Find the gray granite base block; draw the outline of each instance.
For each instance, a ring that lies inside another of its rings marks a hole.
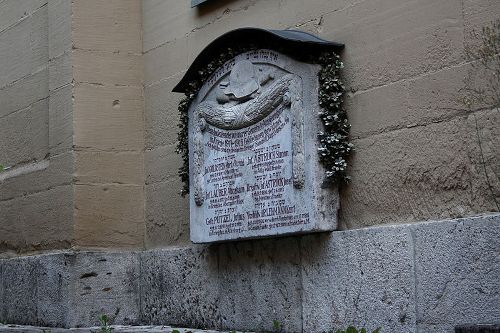
[[[188,248],[148,251],[141,253],[141,322],[149,324],[164,324],[168,322],[179,326],[203,328],[208,327],[214,328],[219,326],[221,321],[219,298],[219,278],[217,274],[217,255],[215,249],[208,247],[194,247]]]
[[[305,332],[323,332],[333,329],[344,329],[351,325],[368,328],[370,332],[378,327],[382,327],[384,332],[415,332],[415,312],[414,303],[415,297],[411,238],[407,227],[388,227],[333,233],[329,235],[305,236],[302,241],[303,322]]]
[[[113,324],[144,325],[174,325],[183,327],[267,331],[272,330],[273,319],[282,323],[284,332],[323,332],[354,325],[372,330],[382,326],[382,332],[403,332],[438,333],[451,332],[460,324],[497,323],[500,319],[500,214],[469,218],[404,225],[378,227],[305,236],[153,250],[141,252],[102,253],[98,252],[68,252],[0,260],[0,322],[57,327],[89,327],[97,324],[97,317],[102,314],[110,316]]]
[[[106,313],[112,322],[128,325],[139,324],[139,300],[140,294],[139,275],[139,258],[137,253],[133,252],[112,253],[82,252],[73,255],[70,272],[71,290],[69,294],[68,311],[69,321],[67,327],[90,326],[99,325],[98,317]]]
[[[251,241],[221,244],[218,253],[219,259],[218,272],[220,288],[220,309],[222,316],[222,321],[220,329],[236,329],[246,331],[273,331],[273,321],[277,320],[282,324],[284,332],[300,332],[302,328],[302,312],[301,308],[302,298],[301,294],[302,288],[300,266],[300,251],[298,238],[282,238],[282,239]]]
[[[439,333],[452,332],[454,326],[470,323],[490,323],[500,322],[500,220],[498,216],[466,219],[441,223],[425,223],[416,225],[411,228],[415,243],[415,262],[417,282],[417,324],[419,332]]]

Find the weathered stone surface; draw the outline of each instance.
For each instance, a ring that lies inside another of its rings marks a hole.
[[[177,180],[178,176],[178,170],[182,162],[181,156],[176,153],[176,144],[171,144],[173,145],[161,146],[145,151],[145,178],[146,184],[150,184],[172,180]]]
[[[300,332],[302,328],[302,286],[300,266],[301,262],[298,238],[284,238],[280,239],[252,241],[221,244],[218,250],[218,283],[220,287],[220,296],[218,306],[221,318],[221,329],[236,329],[246,331],[252,330],[261,331],[272,331],[274,319],[282,324],[284,332]]]
[[[42,68],[41,70],[33,74],[23,78],[7,86],[0,88],[0,99],[2,102],[2,108],[0,108],[0,117],[2,118],[14,112],[28,107],[34,103],[43,99],[49,96],[48,81],[48,68]]]
[[[479,174],[486,184],[483,191],[482,195],[475,200],[489,202],[494,199],[495,205],[489,210],[494,211],[500,211],[500,165],[499,161],[500,151],[500,114],[499,109],[494,109],[472,114],[468,118],[468,128],[470,135],[475,138],[471,143],[471,148],[470,157],[474,164],[476,172]]]
[[[16,323],[28,325],[37,325],[37,295],[38,263],[37,257],[23,257],[19,258],[0,261],[2,268],[2,279],[0,283],[3,287],[3,298],[0,304],[3,308],[2,320],[6,322]]]
[[[457,217],[468,216],[497,209],[482,168],[482,163],[475,122],[470,120],[464,115],[447,121],[390,132],[354,141],[356,151],[352,159],[350,172],[353,181],[341,194],[343,199],[341,215],[346,228],[351,228],[384,223],[388,221],[408,222],[452,216]],[[493,116],[491,127],[499,125],[492,125],[499,120]]]
[[[73,79],[73,58],[71,52],[66,52],[57,57],[50,60],[49,65],[49,88],[51,92],[66,85],[71,84]]]
[[[49,58],[53,59],[60,56],[66,52],[71,52],[72,46],[72,23],[73,1],[59,0],[48,0],[48,16],[49,22],[48,31],[49,53]]]
[[[498,279],[500,265],[496,251],[499,247],[500,214],[472,218],[395,226],[387,226],[298,237],[146,251],[113,253],[89,252],[71,252],[0,260],[0,319],[9,322],[72,327],[97,324],[97,315],[108,314],[114,323],[171,324],[201,328],[271,330],[273,320],[279,321],[286,332],[323,332],[352,325],[391,332],[450,332],[453,326],[467,322],[490,322],[496,320],[500,287]]]
[[[177,109],[179,101],[184,97],[182,95],[170,92],[173,88],[182,77],[183,72],[170,78],[153,85],[144,88],[145,110],[144,120],[145,122],[145,145],[146,149],[151,149],[158,146],[175,144],[177,142],[178,122],[179,117]]]
[[[187,39],[182,38],[180,39],[171,41],[163,45],[145,52],[143,56],[144,68],[145,86],[147,86],[174,75],[186,70],[188,66],[187,45]],[[168,58],[168,62],[164,60]]]
[[[37,257],[38,261],[37,268],[37,292],[36,299],[31,300],[37,303],[36,323],[40,326],[61,327],[66,327],[71,295],[72,290],[70,284],[71,279],[70,276],[71,272],[68,268],[72,261],[72,256],[69,254],[62,253],[60,254],[50,254]]]
[[[95,326],[99,324],[98,317],[106,313],[112,322],[130,325],[139,323],[140,276],[138,255],[133,252],[115,253],[84,252],[75,254],[71,267],[72,294],[70,296],[68,322],[69,327]]]
[[[483,26],[489,25],[490,27],[493,21],[497,20],[500,12],[500,2],[493,0],[465,0],[463,3],[464,29],[464,46],[473,50],[480,44],[480,40],[475,36],[473,32],[480,33]]]
[[[405,112],[408,108],[408,98],[407,100],[408,91],[406,82],[400,82],[381,87],[347,96],[345,100],[347,110],[349,110],[349,120],[351,124],[351,137],[356,138],[369,136],[371,134],[379,133],[392,128],[404,125],[407,117]]]
[[[181,182],[177,178],[168,181],[150,184],[145,186],[145,244],[146,248],[151,248],[160,247],[165,244],[180,245],[191,244],[189,240],[189,201],[187,197],[181,197],[179,193],[182,186]]]
[[[47,249],[57,249],[69,247],[73,236],[73,189],[71,185],[62,185],[47,190],[3,201],[0,202],[0,243],[4,249],[14,249],[20,251],[29,251]]]
[[[141,262],[141,319],[143,323],[154,324],[168,324],[189,327],[201,328],[208,327],[219,327],[222,320],[220,311],[219,282],[216,248],[208,247],[192,247],[175,249],[147,251],[140,254]]]
[[[408,80],[400,81],[365,91],[361,91],[346,99],[346,107],[349,113],[349,118],[352,125],[351,134],[353,138],[363,137],[399,129],[424,125],[449,119],[458,115],[465,114],[470,111],[461,103],[460,89],[464,86],[463,79],[471,70],[470,65],[457,65]]]
[[[73,69],[75,81],[96,84],[132,86],[140,85],[142,81],[143,71],[142,73],[143,65],[140,55],[133,55],[125,53],[113,53],[82,50],[73,50],[73,56],[75,65]]]
[[[29,169],[32,164],[28,164],[27,171],[14,176],[8,176],[9,173],[2,174],[5,178],[0,177],[0,201],[6,200],[50,189],[60,185],[70,185],[73,179],[73,166],[74,160],[72,151],[61,155],[51,156],[49,161],[43,161],[34,165],[38,168]],[[40,169],[37,165],[41,165]]]
[[[500,220],[498,215],[458,220],[451,222],[436,222],[416,225],[411,228],[414,237],[416,286],[417,327],[420,332],[438,333],[451,332],[456,325],[470,323],[490,323],[498,321],[498,311],[500,304],[500,260],[497,253],[500,248]]]
[[[0,57],[2,60],[2,66],[0,66],[0,87],[3,87],[24,77],[39,71],[41,67],[46,67],[48,60],[48,19],[47,6],[43,6],[37,10],[25,19],[6,30],[0,33]],[[12,8],[8,8],[9,12],[12,12]]]
[[[141,23],[141,1],[135,0],[111,0],[107,1],[93,0],[77,0],[73,2],[73,35],[75,47],[79,49],[104,51],[111,52],[120,52],[140,54],[142,52]]]
[[[144,168],[143,153],[138,151],[113,152],[97,151],[79,151],[76,153],[75,170],[76,168],[75,178],[76,184],[113,184],[117,185],[124,184],[144,185]]]
[[[296,61],[276,51],[260,49],[238,55],[218,68],[200,89],[190,106],[188,132],[189,141],[190,239],[196,243],[207,243],[228,240],[255,238],[333,230],[337,228],[338,196],[335,189],[322,186],[325,176],[318,157],[318,134],[323,128],[319,116],[317,77],[319,66]]]
[[[74,89],[74,103],[75,143],[78,147],[102,150],[140,150],[144,148],[143,127],[138,125],[142,123],[143,98],[142,88],[138,86],[105,86],[86,84],[77,84]]]
[[[63,153],[72,150],[74,141],[74,131],[73,122],[74,118],[73,109],[73,85],[67,85],[50,92],[49,105],[49,141],[50,153],[54,155]]]
[[[301,239],[301,254],[303,293],[303,332],[322,332],[334,329],[344,329],[349,326],[364,327],[371,331],[378,327],[387,332],[415,332],[414,287],[412,240],[406,226],[391,226],[380,228],[374,228],[333,233],[329,235],[306,236]]]
[[[43,160],[48,153],[48,121],[49,103],[47,98],[33,104],[28,108],[20,110],[0,119],[0,128],[4,128],[0,133],[0,140],[3,144],[0,147],[0,159],[5,166],[13,166],[35,160]]]
[[[144,240],[144,197],[142,185],[92,184],[75,184],[74,188],[75,194],[75,235],[74,242],[77,246],[88,247],[142,248]]]
[[[341,41],[347,45],[343,58],[345,65],[344,74],[352,90],[363,90],[412,77],[459,63],[463,58],[463,32],[462,7],[460,2],[447,0],[438,2],[430,0],[419,1],[377,0],[379,1],[359,2],[342,10],[334,11],[323,16],[319,36],[328,40]]]
[[[47,0],[27,0],[20,2],[16,0],[8,0],[0,2],[0,33],[9,28],[13,26],[20,21],[25,19],[34,12],[47,3]]]

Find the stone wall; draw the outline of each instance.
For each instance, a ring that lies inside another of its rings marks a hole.
[[[71,3],[63,0],[28,0],[24,1],[8,0],[0,2],[0,163],[10,169],[0,174],[0,252],[12,250],[23,251],[64,248],[69,247],[73,236],[73,140],[73,126],[71,30]]]
[[[143,74],[141,32],[142,26],[141,1],[37,0],[7,0],[0,3],[0,163],[10,169],[0,174],[0,252],[7,256],[9,251],[24,252],[72,247],[95,248],[139,248],[143,247],[144,223],[144,193]]]
[[[141,0],[74,0],[73,5],[73,34],[75,129],[75,245],[79,247],[122,248],[139,248],[143,247],[144,227],[144,167],[143,152],[144,148],[143,117],[144,104],[142,83],[143,77],[141,31],[142,27]]]
[[[500,246],[500,214],[481,217],[401,225],[374,227],[294,238],[238,242],[208,246],[179,247],[135,252],[67,252],[0,260],[0,322],[58,327],[81,327],[98,325],[98,316],[108,314],[114,324],[171,325],[181,327],[250,331],[272,331],[273,320],[280,321],[285,332],[325,332],[354,325],[372,330],[382,326],[382,332],[415,333],[450,333],[456,325],[471,323],[489,323],[497,321],[500,304],[500,264],[498,253]]]
[[[198,53],[212,40],[229,30],[247,26],[280,29],[293,28],[307,31],[329,40],[346,43],[342,57],[346,66],[344,73],[349,92],[346,104],[352,127],[352,138],[356,148],[350,171],[352,183],[341,191],[340,222],[344,230],[388,223],[405,223],[438,218],[469,216],[485,212],[498,211],[500,199],[499,164],[500,117],[497,110],[466,111],[457,101],[464,77],[471,68],[465,57],[465,47],[475,44],[469,33],[490,22],[500,14],[500,2],[493,0],[440,1],[424,0],[389,0],[367,1],[342,0],[288,1],[245,1],[213,0],[198,8],[190,8],[189,1],[144,0],[143,8],[144,92],[145,96],[146,246],[151,247],[189,243],[187,200],[178,196],[181,185],[176,174],[181,159],[175,154],[177,114],[176,106],[182,95],[169,93]]]

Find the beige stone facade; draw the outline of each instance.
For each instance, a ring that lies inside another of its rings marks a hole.
[[[249,26],[276,29],[299,29],[347,45],[341,56],[345,64],[344,74],[349,91],[346,106],[352,126],[352,140],[356,148],[351,164],[352,183],[341,191],[341,212],[339,220],[343,229],[355,229],[367,226],[469,216],[498,211],[500,200],[500,118],[498,110],[482,109],[467,111],[458,101],[463,79],[471,68],[465,57],[465,48],[476,44],[470,33],[500,16],[500,2],[496,0],[313,0],[309,1],[211,0],[199,7],[191,9],[189,0],[0,0],[0,164],[11,167],[0,175],[0,249],[4,255],[65,248],[148,248],[190,245],[188,200],[179,196],[181,184],[176,173],[181,161],[175,152],[178,119],[177,104],[182,96],[171,92],[197,54],[216,37],[232,29]]]

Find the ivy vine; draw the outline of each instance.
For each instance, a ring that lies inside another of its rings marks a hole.
[[[347,159],[353,148],[348,138],[350,126],[343,105],[343,98],[345,89],[340,76],[340,72],[343,67],[339,55],[333,52],[326,52],[319,55],[307,55],[306,61],[322,65],[319,74],[319,104],[321,108],[319,116],[323,123],[325,129],[318,134],[319,147],[318,152],[320,161],[325,168],[325,177],[324,186],[340,185],[349,181],[346,171],[348,163]],[[184,196],[189,193],[189,170],[188,111],[192,102],[205,81],[222,65],[239,54],[258,48],[254,46],[242,46],[237,48],[228,48],[210,61],[203,70],[199,70],[196,78],[191,81],[185,92],[185,96],[179,103],[178,109],[180,117],[177,148],[176,152],[181,155],[183,163],[178,172],[183,185],[180,195]],[[303,55],[298,57],[304,59]]]
[[[347,163],[347,159],[353,149],[353,145],[349,141],[349,135],[350,125],[348,121],[347,114],[343,106],[343,100],[345,89],[340,77],[340,70],[344,67],[339,55],[332,53],[325,53],[320,56],[318,61],[321,66],[319,73],[319,105],[321,109],[319,114],[324,126],[324,131],[318,133],[319,146],[318,148],[319,158],[325,169],[325,185],[332,185],[345,183],[349,181],[350,177],[346,175]]]

